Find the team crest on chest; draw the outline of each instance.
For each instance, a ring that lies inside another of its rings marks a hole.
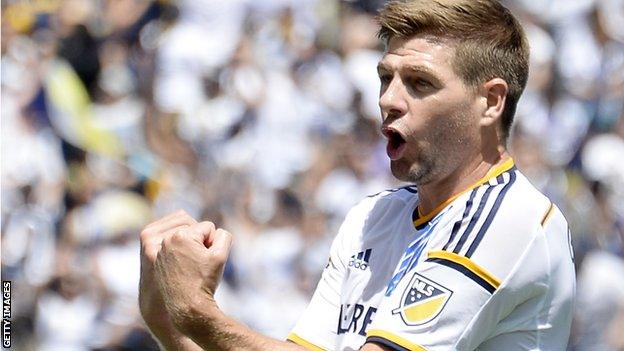
[[[405,324],[412,326],[418,326],[429,322],[439,315],[454,292],[433,281],[415,272],[401,298],[400,306],[392,311],[393,314],[400,314]]]

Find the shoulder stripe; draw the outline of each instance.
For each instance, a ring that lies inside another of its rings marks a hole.
[[[476,211],[469,222],[467,227],[464,232],[460,238],[453,251],[455,254],[459,253],[462,248],[464,244],[468,239],[477,222],[481,216],[486,204],[490,194],[496,185],[489,184],[487,189],[481,199]],[[499,175],[496,180],[500,180],[499,177],[503,177]]]
[[[455,237],[459,231],[463,222],[468,215],[471,209],[475,196],[477,192],[478,188],[476,188],[471,191],[469,198],[466,203],[464,212],[461,219],[454,223],[450,237],[448,241],[443,248],[445,251],[453,241]]]
[[[498,195],[495,201],[493,206],[476,236],[465,255],[466,257],[470,258],[480,243],[492,222],[499,209],[501,204],[504,199],[507,192],[514,183],[516,179],[516,173],[514,167],[509,173],[510,177],[509,181],[504,186],[500,193]]]
[[[417,187],[414,185],[409,185],[401,187],[386,189],[376,193],[367,196],[367,198],[370,198],[378,196],[382,194],[386,193],[388,194],[397,192],[401,190],[405,190],[411,193],[416,194],[418,193]]]
[[[420,214],[419,206],[414,210],[418,212],[415,217],[417,218],[414,222],[414,226],[417,228],[434,217],[456,199],[463,194],[488,182],[493,178],[495,178],[515,167],[513,159],[509,157],[505,161],[489,171],[485,176],[467,188],[452,196],[437,206],[427,214]]]
[[[422,346],[413,343],[399,336],[393,334],[384,330],[374,329],[368,332],[366,342],[376,343],[387,347],[392,350],[399,351],[427,351],[427,349]]]
[[[316,345],[300,337],[296,334],[291,332],[288,336],[287,340],[292,342],[305,348],[312,351],[328,351],[323,348]]]
[[[428,253],[428,259],[425,261],[441,264],[458,271],[478,284],[492,294],[500,285],[502,283],[492,274],[485,269],[478,265],[468,258],[457,254],[445,251],[432,251]]]
[[[553,203],[551,202],[549,207],[547,211],[543,217],[540,224],[541,224],[542,227],[544,227],[546,223],[550,218],[554,212],[555,207]]]

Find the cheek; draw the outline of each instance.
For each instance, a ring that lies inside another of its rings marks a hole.
[[[470,117],[474,115],[472,111],[473,107],[466,95],[458,92],[447,92],[436,95],[432,95],[426,98],[412,100],[409,106],[409,111],[408,118],[402,118],[396,121],[402,124],[401,127],[409,133],[409,139],[416,144],[418,144],[423,141],[433,144],[437,144],[442,140],[449,140],[449,138],[459,139],[465,139],[465,135],[473,135],[478,129],[478,120]]]
[[[434,129],[432,144],[435,143],[435,148],[440,152],[444,152],[448,158],[457,160],[465,157],[478,148],[479,141],[478,134],[479,127],[470,119],[470,114],[469,110],[458,109],[454,111],[450,111],[449,115],[445,116],[444,120],[440,119]]]
[[[435,137],[442,130],[447,129],[451,119],[449,115],[454,111],[443,104],[436,101],[420,102],[414,104],[410,110],[410,118],[404,120],[404,130],[408,131],[410,138],[416,144],[424,142],[434,142]]]
[[[410,127],[413,127],[414,144],[421,149],[434,148],[437,153],[444,152],[462,153],[458,148],[470,148],[477,136],[479,128],[471,118],[470,106],[463,104],[452,105],[448,104],[438,104],[435,113],[427,113],[422,120]]]

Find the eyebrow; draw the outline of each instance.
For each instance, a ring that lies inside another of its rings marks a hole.
[[[415,65],[407,65],[402,68],[412,73],[418,73],[426,75],[434,86],[438,86],[438,87],[442,85],[442,81],[439,75],[431,69],[427,67],[422,65],[417,64]],[[389,71],[389,67],[382,63],[384,62],[379,62],[377,67],[378,75],[383,71]]]
[[[381,62],[379,62],[376,69],[377,69],[377,72],[379,72],[383,70],[386,71],[388,71],[388,69],[386,65],[385,65]]]
[[[439,75],[429,68],[421,65],[417,65],[411,66],[413,65],[409,65],[405,67],[407,70],[418,73],[423,73],[431,76],[435,78],[437,78],[438,76]]]
[[[422,65],[408,65],[404,66],[405,71],[406,70],[417,73],[421,73],[426,74],[435,78],[438,78],[438,74],[434,72],[434,71],[427,67]],[[377,65],[377,70],[378,72],[383,71],[389,71],[390,69],[386,65],[381,62]]]

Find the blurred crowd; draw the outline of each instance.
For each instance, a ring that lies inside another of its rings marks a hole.
[[[143,225],[180,207],[196,218],[208,219],[233,233],[235,242],[217,298],[224,311],[258,331],[283,339],[305,307],[327,259],[328,247],[348,209],[367,195],[400,185],[390,175],[377,103],[379,85],[375,67],[382,54],[374,16],[383,1],[295,0],[2,0],[1,83],[1,179],[2,279],[13,281],[13,347],[22,350],[156,350],[138,314],[139,233]],[[578,279],[578,299],[569,350],[624,350],[624,134],[624,0],[519,0],[504,2],[523,22],[532,48],[530,81],[519,105],[510,147],[519,168],[562,209],[570,224]]]

